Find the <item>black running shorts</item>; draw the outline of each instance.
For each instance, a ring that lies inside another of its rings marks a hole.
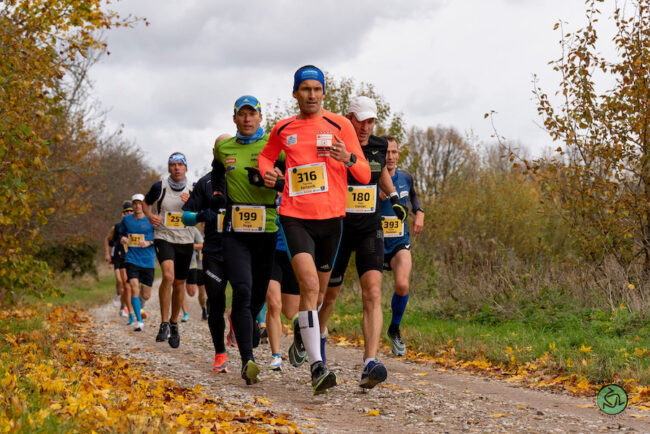
[[[341,238],[342,228],[342,218],[335,218],[322,220],[302,219],[280,215],[279,219],[285,236],[285,240],[291,257],[301,253],[308,253],[313,257],[318,271],[327,272],[331,270],[335,259]]]
[[[127,277],[129,280],[133,279],[137,279],[140,283],[142,285],[150,287],[152,286],[154,278],[154,268],[144,268],[131,263],[125,263],[126,267]]]
[[[189,268],[194,251],[192,243],[186,244],[179,244],[171,243],[167,241],[159,239],[155,239],[154,242],[156,253],[159,263],[161,263],[167,260],[172,260],[174,263],[174,278],[178,280],[186,280],[189,272]]]
[[[389,253],[385,253],[384,256],[384,270],[391,271],[392,269],[390,264],[392,260],[395,256],[400,250],[405,250],[410,251],[412,245],[403,243],[398,245]]]
[[[271,279],[280,283],[281,287],[281,292],[285,294],[296,295],[300,294],[299,286],[293,271],[287,251],[276,250],[274,258],[274,262],[271,275]]]
[[[347,229],[344,223],[343,236],[332,274],[328,286],[338,286],[342,284],[345,272],[352,252],[356,252],[355,260],[358,276],[361,277],[365,272],[373,270],[382,271],[384,263],[384,248],[383,233],[382,229],[373,229],[360,232],[355,229]]]
[[[186,282],[188,284],[193,284],[199,286],[203,286],[204,284],[204,275],[202,271],[196,268],[189,270],[188,275]]]

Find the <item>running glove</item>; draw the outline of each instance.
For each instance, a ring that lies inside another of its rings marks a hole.
[[[405,220],[407,215],[407,211],[405,207],[403,206],[399,200],[399,196],[395,194],[396,195],[391,195],[390,200],[392,206],[393,212],[394,212],[396,217],[402,221],[404,221]]]
[[[210,199],[210,209],[211,209],[218,214],[219,210],[225,208],[226,203],[226,199],[224,195],[220,192],[219,191],[215,191]]]
[[[255,186],[262,187],[264,186],[264,180],[261,174],[258,169],[250,167],[245,167],[248,173],[248,177],[249,183]]]
[[[195,212],[188,211],[184,211],[181,219],[182,223],[186,226],[195,226],[197,223],[197,213]]]

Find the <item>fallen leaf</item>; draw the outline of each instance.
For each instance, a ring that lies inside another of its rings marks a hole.
[[[510,415],[511,414],[496,413],[491,415],[492,418],[498,418],[509,417]]]
[[[379,410],[371,410],[366,414],[363,416],[379,416],[380,412]]]

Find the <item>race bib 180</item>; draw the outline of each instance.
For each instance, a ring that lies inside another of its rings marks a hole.
[[[351,213],[371,213],[375,212],[376,194],[376,185],[372,185],[370,186],[349,186],[346,199],[346,212]]]

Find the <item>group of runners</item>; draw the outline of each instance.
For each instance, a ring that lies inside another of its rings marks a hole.
[[[150,298],[156,255],[163,273],[159,291],[161,322],[155,341],[167,341],[172,348],[180,346],[179,319],[186,292],[193,296],[198,285],[203,317],[207,319],[215,351],[214,372],[229,372],[225,342],[226,283],[232,286],[232,301],[228,342],[236,345],[241,357],[241,377],[248,384],[258,383],[260,371],[252,351],[267,335],[272,355],[269,369],[282,369],[280,339],[282,332],[281,313],[293,323],[294,339],[288,350],[288,360],[296,368],[308,360],[314,394],[323,393],[337,384],[336,374],[328,369],[326,359],[327,324],[340,291],[351,255],[354,251],[363,304],[364,365],[359,386],[370,389],[387,378],[387,369],[377,358],[383,323],[381,293],[383,269],[394,271],[395,289],[391,303],[392,318],[387,333],[395,356],[407,354],[399,328],[408,300],[411,259],[407,214],[410,201],[414,236],[422,230],[424,215],[409,173],[396,168],[400,148],[395,138],[372,136],[377,116],[376,102],[365,96],[353,97],[346,115],[333,114],[322,107],[327,85],[322,71],[311,65],[299,68],[294,75],[293,96],[299,105],[298,115],[279,121],[268,135],[262,128],[262,107],[257,98],[248,94],[234,102],[235,135],[222,134],[215,140],[212,169],[191,187],[187,180],[187,159],[178,151],[168,158],[169,176],[154,184],[146,195],[137,192],[124,205],[122,221],[111,229],[106,241],[106,255],[115,268],[120,311],[127,310],[136,331],[142,330],[142,306]],[[200,250],[195,275],[188,285],[193,255]],[[203,223],[204,238],[195,227]]]

